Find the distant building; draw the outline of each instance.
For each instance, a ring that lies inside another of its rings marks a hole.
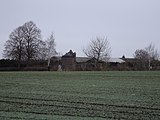
[[[125,62],[125,61],[119,58],[115,58],[103,59],[101,61],[97,62],[96,58],[86,57],[76,57],[76,53],[71,50],[70,51],[66,53],[66,54],[61,57],[60,56],[58,57],[52,57],[52,60],[56,63],[52,65],[54,65],[54,71],[56,67],[56,69],[58,69],[58,65],[61,65],[63,71],[75,71],[75,70],[80,71],[84,71],[88,70],[86,71],[99,70],[107,70],[109,66],[110,67],[114,67],[115,70],[120,64]],[[56,62],[57,61],[59,62]]]
[[[72,50],[70,50],[70,51],[63,56],[62,56],[61,60],[62,66],[62,70],[68,71],[72,71],[76,70],[76,55],[75,51],[74,54]]]
[[[98,61],[94,58],[84,57],[76,57],[76,70],[83,71],[87,71],[85,70],[90,71],[97,69],[96,68],[95,63]]]

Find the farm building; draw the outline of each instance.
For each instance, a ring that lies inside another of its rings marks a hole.
[[[101,61],[97,62],[98,61],[94,58],[88,57],[77,57],[75,52],[74,52],[71,50],[62,56],[54,56],[51,58],[50,69],[50,70],[55,71],[59,70],[68,71],[86,71],[109,70],[121,70],[130,71],[132,70],[137,71],[149,70],[148,64],[149,64],[147,59],[145,62],[138,59],[132,58],[127,58],[124,56],[120,58],[116,58],[102,59]],[[46,66],[47,66],[47,61],[45,60],[32,60],[29,65],[27,65],[27,61],[22,61],[21,64],[21,68],[18,68],[18,61],[14,60],[7,59],[3,59],[1,60],[0,61],[0,71],[12,71],[21,70],[25,71],[30,70],[35,71],[33,70],[40,71],[44,71],[48,70]],[[151,68],[150,70],[154,71],[156,70],[160,70],[160,61],[159,59],[157,60],[152,60],[150,64]]]
[[[75,52],[73,53],[71,49],[70,51],[61,57],[62,69],[63,70],[68,71],[69,70],[73,71],[76,70],[76,53]]]
[[[99,62],[97,62],[96,58],[86,57],[76,57],[76,53],[71,50],[64,55],[63,56],[58,58],[59,57],[53,57],[52,59],[56,64],[53,64],[55,69],[59,68],[57,66],[60,64],[62,67],[62,70],[67,71],[75,71],[75,70],[79,71],[83,71],[88,70],[88,71],[97,70],[106,70],[108,69],[107,66],[111,67],[112,65],[115,68],[119,66],[119,64],[124,63],[125,61],[119,58],[115,58],[103,59]],[[59,61],[60,62],[56,62],[58,59]],[[60,63],[58,64],[56,63]]]

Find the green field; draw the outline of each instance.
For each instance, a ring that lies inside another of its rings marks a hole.
[[[105,72],[0,72],[0,120],[107,120],[160,120],[160,72],[121,72],[110,72]]]

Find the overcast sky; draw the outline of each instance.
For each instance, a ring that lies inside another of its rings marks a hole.
[[[71,49],[77,53],[77,56],[84,56],[82,49],[86,47],[90,40],[95,38],[98,36],[107,36],[112,50],[111,55],[113,57],[121,57],[123,54],[127,57],[132,57],[136,49],[140,49],[148,46],[152,42],[160,51],[160,0],[0,0],[0,58],[2,58],[2,54],[4,49],[4,44],[8,38],[9,35],[14,29],[28,21],[33,21],[42,32],[42,36],[44,40],[53,32],[55,36],[57,46],[56,47],[57,51],[64,55],[67,52]]]

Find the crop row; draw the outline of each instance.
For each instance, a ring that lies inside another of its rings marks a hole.
[[[83,101],[84,102],[80,101],[72,101],[62,100],[62,99],[60,100],[52,99],[36,98],[19,97],[18,97],[2,96],[0,96],[0,102],[4,102],[5,100],[3,99],[9,100],[13,100],[8,102],[24,101],[28,101],[32,102],[31,101],[36,103],[36,105],[39,101],[41,103],[39,104],[46,105],[50,106],[50,104],[46,104],[47,101],[49,103],[50,101],[53,105],[53,103],[63,104],[61,103],[66,103],[70,105],[77,105],[77,104],[81,106],[85,105],[85,107],[88,106],[96,106],[103,107],[101,106],[106,107],[112,107],[127,108],[140,109],[155,110],[159,110],[160,112],[160,108],[150,107],[137,106],[133,105],[135,106],[131,105],[133,106],[129,105],[131,106],[127,105],[114,105],[102,103],[87,102]],[[4,100],[1,100],[2,99]]]
[[[123,119],[127,119],[134,118],[134,119],[145,118],[145,119],[153,117],[156,118],[160,118],[160,109],[158,108],[151,108],[134,106],[118,105],[112,105],[96,103],[83,102],[71,101],[59,100],[61,101],[56,100],[40,99],[31,98],[15,97],[4,96],[0,96],[0,99],[1,107],[0,111],[7,112],[19,112],[36,114],[51,115],[73,116],[86,117],[93,117],[106,118],[119,119],[119,118]]]

